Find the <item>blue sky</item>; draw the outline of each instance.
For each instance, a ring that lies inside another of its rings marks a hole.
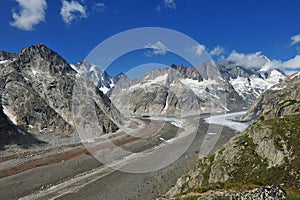
[[[84,59],[95,46],[109,37],[126,30],[142,27],[161,27],[176,30],[189,36],[204,46],[206,51],[210,53],[216,61],[230,58],[242,62],[260,62],[258,52],[265,54],[274,62],[274,66],[284,65],[285,67],[295,69],[300,63],[300,24],[300,0],[253,0],[249,1],[233,0],[79,0],[75,1],[65,0],[7,0],[1,2],[0,13],[0,24],[1,30],[0,49],[12,52],[17,52],[24,47],[39,43],[43,43],[63,56],[68,62],[73,63]]]

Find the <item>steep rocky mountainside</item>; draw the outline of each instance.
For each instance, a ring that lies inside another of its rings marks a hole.
[[[205,62],[202,66],[196,67],[186,67],[173,65],[169,68],[153,70],[144,75],[140,80],[135,80],[127,77],[126,74],[121,73],[115,77],[111,77],[104,71],[102,71],[96,66],[84,61],[71,66],[81,74],[90,79],[106,94],[107,94],[119,109],[128,114],[178,114],[182,112],[191,113],[198,111],[203,112],[207,112],[234,111],[248,108],[259,95],[275,84],[285,79],[285,73],[275,69],[264,71],[257,69],[248,69],[231,62],[227,62],[216,64],[211,61]]]
[[[14,53],[10,53],[3,51],[0,50],[0,64],[2,62],[3,63],[9,60],[12,60],[16,55]]]
[[[114,106],[106,95],[105,95],[91,82],[82,77],[74,70],[70,66],[62,57],[42,44],[37,45],[25,48],[15,55],[13,59],[0,64],[0,75],[1,99],[3,107],[11,121],[16,125],[26,131],[40,135],[52,132],[61,132],[70,133],[74,132],[74,125],[81,127],[85,127],[91,118],[94,123],[90,127],[101,132],[116,131],[118,128],[115,122],[122,123],[122,116]]]
[[[261,69],[250,68],[246,68],[242,66],[236,65],[235,63],[227,61],[223,63],[218,64],[218,68],[225,79],[229,81],[230,83],[238,93],[249,105],[253,103],[263,92],[271,87],[276,84],[284,80],[287,76],[283,72],[277,69],[271,69],[266,71],[262,71]]]
[[[246,120],[250,121],[250,120],[262,118],[263,119],[270,119],[292,114],[296,113],[300,113],[300,73],[296,73],[285,79],[285,81],[275,85],[259,97],[251,106],[246,114],[241,120]]]
[[[112,93],[111,98],[118,109],[131,114],[181,114],[201,112],[218,112],[226,110],[230,111],[245,109],[247,105],[244,100],[240,97],[228,81],[224,79],[217,69],[217,66],[211,62],[206,62],[201,69],[194,67],[185,67],[181,65],[177,66],[173,65],[169,68],[153,70],[144,75],[138,82],[116,93]]]
[[[40,143],[42,142],[35,138],[31,135],[27,133],[19,127],[15,126],[9,119],[5,113],[3,111],[1,105],[0,114],[0,150],[4,150],[6,145],[11,145],[15,144],[20,145],[24,147],[28,147],[33,144]]]
[[[77,71],[80,74],[92,81],[103,93],[108,95],[108,97],[112,89],[116,89],[115,86],[117,82],[118,84],[119,88],[120,86],[125,87],[132,84],[135,80],[128,77],[123,73],[121,73],[113,77],[107,74],[107,72],[99,69],[99,67],[90,63],[86,61],[82,61],[75,64],[70,66]]]
[[[167,197],[178,196],[183,196],[188,194],[196,196],[209,190],[216,190],[220,189],[233,190],[239,190],[248,189],[263,185],[281,185],[285,188],[296,189],[300,187],[300,153],[299,149],[300,141],[300,117],[298,100],[299,96],[299,83],[300,79],[299,72],[289,77],[283,82],[274,86],[268,91],[262,95],[263,101],[260,106],[263,111],[254,116],[258,117],[253,124],[248,127],[244,132],[234,137],[226,144],[214,154],[200,158],[197,166],[197,170],[191,172],[178,180],[176,186],[169,191]],[[262,100],[258,99],[249,110],[249,114],[253,109]]]

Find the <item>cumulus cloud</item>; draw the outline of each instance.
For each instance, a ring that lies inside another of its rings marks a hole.
[[[298,55],[293,58],[287,61],[283,62],[282,66],[285,68],[292,69],[299,69],[300,67],[300,55]]]
[[[155,55],[165,55],[167,53],[168,49],[165,44],[160,41],[158,41],[152,44],[149,44],[145,45],[145,49],[146,48],[152,49],[152,51],[149,51],[145,54],[148,56],[150,56],[154,54]]]
[[[162,3],[157,6],[156,10],[159,12],[164,8],[174,10],[176,10],[176,4],[175,0],[163,0]]]
[[[199,45],[192,47],[191,52],[196,55],[199,56],[201,56],[204,52],[205,54],[206,48],[204,45],[201,44],[197,44]]]
[[[210,51],[210,55],[214,56],[218,56],[222,54],[224,52],[224,48],[220,46],[216,46],[213,50]]]
[[[67,24],[71,24],[72,21],[78,18],[86,18],[87,16],[86,12],[86,8],[78,2],[76,1],[70,1],[63,0],[62,3],[62,7],[60,13],[60,14],[62,17],[63,21]]]
[[[12,12],[12,16],[14,20],[14,21],[10,22],[10,25],[18,28],[24,30],[29,31],[34,29],[34,26],[45,20],[45,12],[47,8],[47,4],[46,0],[16,0],[16,1],[19,5],[19,9],[18,11],[14,10]]]
[[[291,74],[291,73],[299,70],[300,68],[300,55],[297,55],[293,58],[289,60],[284,61],[278,60],[272,59],[274,60],[270,60],[260,52],[256,52],[251,54],[247,54],[239,53],[235,51],[234,51],[228,56],[227,61],[232,61],[239,65],[249,68],[257,68],[261,70],[262,71],[266,71],[272,69],[279,69],[283,70],[286,74]]]
[[[239,65],[249,68],[259,68],[266,64],[268,61],[263,57],[261,52],[250,53],[250,54],[239,53],[235,51],[231,51],[233,52],[228,56],[227,61],[231,61],[236,63]]]
[[[300,34],[298,34],[291,37],[291,45],[294,45],[300,42]]]

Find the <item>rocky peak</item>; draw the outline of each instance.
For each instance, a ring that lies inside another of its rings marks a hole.
[[[65,74],[66,73],[71,73],[75,74],[75,72],[66,61],[60,55],[43,44],[36,44],[38,45],[31,46],[27,48],[22,49],[16,56],[17,60],[16,64],[18,65],[22,65],[22,67],[29,67],[29,62],[30,64],[30,68],[33,69],[33,68],[40,71],[44,72],[48,72],[52,74],[53,75],[59,73]],[[40,65],[40,62],[42,62],[45,64]]]
[[[186,67],[182,65],[179,65],[177,66],[173,64],[169,69],[169,74],[173,75],[171,76],[176,76],[176,75],[181,78],[188,78],[193,80],[202,81],[203,81],[203,78],[199,72],[197,68],[193,67]]]
[[[106,96],[91,82],[81,76],[76,76],[78,75],[63,58],[53,51],[42,44],[40,44],[22,49],[13,61],[1,66],[0,71],[1,98],[3,105],[10,113],[13,117],[16,124],[21,127],[26,131],[38,134],[45,133],[61,133],[68,134],[74,132],[74,127],[84,127],[88,123],[100,133],[104,133],[114,131],[118,129],[117,123],[121,123],[123,117]],[[85,121],[73,115],[83,113]],[[43,136],[47,136],[51,139],[51,134],[42,134]],[[94,105],[90,109],[88,105]],[[90,101],[90,104],[85,103]]]
[[[16,56],[16,54],[3,51],[0,50],[0,61],[11,60]]]

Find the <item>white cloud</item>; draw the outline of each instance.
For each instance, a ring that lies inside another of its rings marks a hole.
[[[172,10],[176,10],[176,4],[175,0],[163,0],[162,3],[157,6],[156,11],[160,12],[163,8],[169,9]]]
[[[153,50],[150,53],[150,51],[146,53],[147,56],[151,56],[152,54],[157,55],[165,55],[167,53],[168,49],[165,44],[164,44],[160,41],[158,41],[153,44],[151,44],[145,45],[145,48],[149,48]]]
[[[279,69],[283,70],[286,74],[290,74],[299,70],[300,68],[300,55],[297,55],[293,58],[289,60],[284,61],[278,60],[270,60],[260,52],[257,52],[250,54],[239,53],[235,51],[233,51],[228,57],[226,60],[235,62],[235,63],[244,67],[251,68],[260,68],[261,71],[266,71],[272,69]]]
[[[239,65],[249,68],[259,68],[266,64],[267,62],[267,60],[262,56],[261,52],[250,53],[250,54],[239,53],[235,51],[231,51],[233,52],[228,56],[227,61],[230,61],[234,62]]]
[[[300,55],[296,55],[295,57],[287,61],[283,62],[282,66],[285,68],[292,69],[299,69],[300,67]]]
[[[86,12],[86,8],[78,2],[76,1],[70,1],[63,0],[62,2],[62,6],[60,14],[61,14],[63,21],[67,24],[69,24],[74,20],[78,18],[85,18],[87,17]]]
[[[27,30],[28,31],[33,30],[34,26],[45,20],[45,12],[47,8],[47,4],[46,0],[16,0],[16,1],[19,5],[19,13],[15,10],[12,11],[12,16],[14,20],[15,21],[10,22],[10,25],[18,28],[23,30]]]
[[[163,3],[165,7],[170,9],[175,10],[176,9],[176,5],[175,0],[164,0]]]
[[[291,45],[294,45],[300,42],[300,34],[296,35],[295,35],[291,37]]]
[[[191,52],[196,55],[199,56],[200,56],[206,51],[206,47],[204,45],[200,44],[199,44],[196,46],[192,47]]]
[[[222,54],[224,52],[224,48],[220,46],[216,46],[213,50],[210,51],[210,55],[214,56],[218,56]]]

